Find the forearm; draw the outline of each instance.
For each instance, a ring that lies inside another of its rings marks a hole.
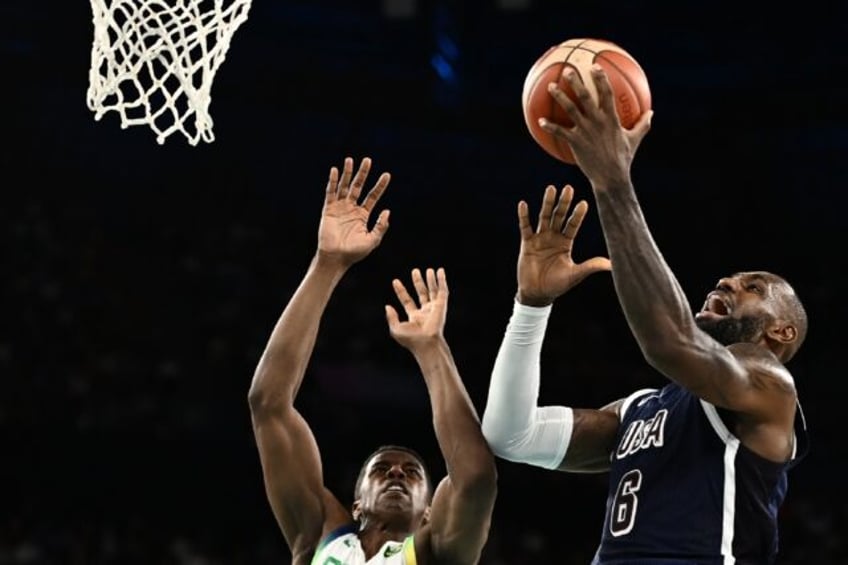
[[[690,305],[680,286],[655,243],[640,208],[632,184],[629,180],[612,187],[594,187],[598,211],[611,262],[614,285],[625,316],[632,331],[643,352],[651,351],[654,346],[660,345],[663,338],[691,335],[695,327]]]
[[[422,372],[430,398],[436,437],[452,482],[455,488],[472,487],[476,483],[489,477],[493,478],[495,472],[493,455],[481,432],[479,419],[474,406],[461,380],[448,345],[442,338],[414,350],[413,354]]]
[[[251,385],[249,396],[252,406],[281,402],[291,403],[298,391],[314,347],[321,319],[334,289],[347,269],[343,266],[315,255],[304,278],[273,329],[264,351],[257,365]]]
[[[482,420],[482,430],[494,453],[504,459],[551,469],[558,467],[568,449],[573,423],[573,412],[571,408],[560,406],[537,407],[540,384],[540,359],[543,340],[551,307],[530,307],[516,302],[493,368],[487,401]]]

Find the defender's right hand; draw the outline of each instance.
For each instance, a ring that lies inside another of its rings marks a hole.
[[[369,231],[368,222],[371,212],[390,182],[390,174],[383,172],[360,205],[358,200],[371,168],[371,158],[364,157],[355,176],[353,174],[353,158],[347,157],[344,162],[340,179],[337,167],[332,167],[326,187],[325,201],[319,228],[318,247],[318,255],[347,267],[364,258],[378,246],[388,228],[389,210],[384,210],[380,213],[374,226]]]
[[[612,270],[609,258],[597,256],[580,263],[574,263],[571,248],[588,209],[586,200],[578,202],[565,220],[573,199],[574,191],[569,184],[563,188],[557,201],[556,188],[550,184],[545,191],[542,206],[535,231],[531,228],[528,206],[524,200],[519,203],[518,210],[521,244],[517,270],[518,288],[517,300],[523,304],[533,306],[544,306],[549,304],[593,273]]]

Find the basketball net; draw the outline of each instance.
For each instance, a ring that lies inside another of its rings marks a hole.
[[[122,129],[137,125],[148,125],[157,135],[157,142],[162,145],[167,137],[177,132],[183,133],[191,145],[197,145],[199,141],[214,142],[213,121],[209,112],[211,86],[217,71],[224,60],[234,33],[247,18],[252,0],[90,0],[93,13],[94,37],[92,46],[87,103],[98,122],[107,111],[116,111],[120,116]]]

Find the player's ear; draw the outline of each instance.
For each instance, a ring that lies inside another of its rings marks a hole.
[[[429,523],[431,511],[431,506],[427,506],[427,507],[424,512],[423,520],[423,524],[425,524]]]
[[[769,339],[780,344],[787,345],[794,343],[798,337],[798,332],[795,325],[785,320],[775,320],[767,330],[766,334]]]
[[[358,522],[360,518],[361,514],[361,505],[359,500],[355,500],[352,506],[352,516],[354,521]]]

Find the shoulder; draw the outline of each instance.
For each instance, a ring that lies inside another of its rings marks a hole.
[[[748,373],[751,384],[756,387],[769,390],[792,398],[794,402],[797,397],[794,379],[791,373],[769,349],[755,344],[745,343],[739,343],[727,347]]]

